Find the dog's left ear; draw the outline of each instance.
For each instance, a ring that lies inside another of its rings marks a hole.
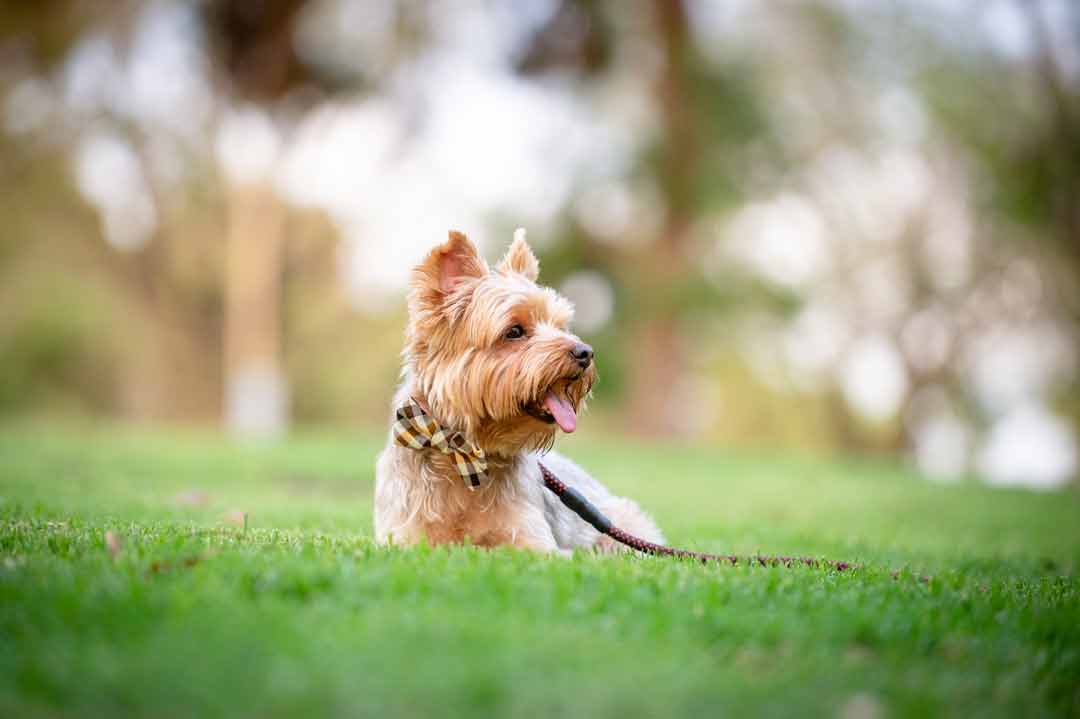
[[[463,233],[451,230],[447,241],[430,251],[424,260],[412,270],[409,300],[410,316],[437,315],[462,283],[482,278],[488,274],[488,267],[480,255],[476,247]]]
[[[514,238],[507,253],[498,265],[498,270],[511,271],[521,274],[531,281],[535,282],[539,273],[539,263],[526,241],[524,228],[518,228],[514,234]]]

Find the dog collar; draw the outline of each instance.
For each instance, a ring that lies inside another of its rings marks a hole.
[[[406,403],[396,410],[396,417],[392,430],[395,441],[402,446],[416,450],[432,448],[452,457],[456,468],[467,488],[471,490],[478,488],[486,477],[487,463],[485,452],[468,440],[462,433],[448,430],[440,425],[438,421],[418,402],[410,396]]]

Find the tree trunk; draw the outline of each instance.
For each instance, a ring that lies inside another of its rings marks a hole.
[[[650,254],[647,285],[659,290],[661,305],[650,307],[637,323],[627,353],[632,357],[630,390],[631,430],[650,435],[671,435],[683,429],[685,422],[678,393],[686,372],[687,356],[678,323],[678,309],[667,300],[675,293],[671,291],[686,276],[685,243],[693,217],[697,181],[697,143],[694,112],[689,100],[688,56],[690,52],[686,11],[681,0],[654,0],[654,10],[657,38],[665,61],[656,88],[664,131],[661,164],[658,174],[665,206],[665,218],[660,235]]]
[[[225,373],[225,421],[229,431],[242,436],[265,437],[280,433],[287,426],[287,390],[281,354],[283,208],[270,189],[264,186],[241,186],[230,189],[228,213],[224,333]]]

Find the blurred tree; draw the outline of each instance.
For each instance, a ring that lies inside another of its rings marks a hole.
[[[281,423],[284,409],[282,395],[285,358],[282,351],[285,274],[318,271],[322,286],[336,286],[337,269],[333,262],[286,266],[284,243],[288,213],[265,178],[252,182],[230,181],[220,207],[214,185],[221,180],[205,157],[188,156],[193,174],[187,188],[164,188],[153,166],[163,139],[154,130],[106,108],[85,124],[85,131],[107,128],[125,141],[138,159],[160,222],[147,243],[119,252],[93,235],[66,226],[49,239],[57,254],[72,254],[76,245],[95,260],[79,268],[80,281],[99,274],[129,315],[123,351],[99,334],[52,333],[43,318],[39,332],[57,358],[66,351],[69,361],[30,362],[38,375],[50,372],[71,383],[71,366],[92,357],[86,342],[95,343],[123,369],[116,400],[131,417],[203,418],[208,409],[223,406],[222,386],[229,385],[225,400],[254,387],[243,409],[225,406],[228,419],[248,412],[269,413],[262,423],[271,428]],[[299,115],[326,93],[360,84],[360,77],[301,57],[296,48],[297,25],[308,3],[302,0],[216,1],[195,5],[196,32],[208,39],[215,101],[210,133],[238,106],[256,108],[268,118],[285,106]],[[61,77],[81,43],[96,36],[112,44],[121,63],[150,5],[137,2],[116,2],[104,8],[76,0],[52,0],[0,8],[0,56],[11,60],[0,73],[0,81],[10,87],[27,78]],[[20,215],[44,214],[63,200],[47,193],[29,194],[26,174],[49,178],[68,173],[61,165],[41,163],[38,146],[4,145],[0,181],[12,182]],[[100,405],[109,382],[83,383],[92,405]],[[28,341],[24,321],[8,346],[34,354]],[[58,127],[56,137],[78,148],[81,128]],[[307,242],[305,252],[335,256],[332,242]],[[9,304],[18,319],[51,316]],[[23,269],[33,253],[11,249]],[[0,246],[11,247],[19,232],[0,237]],[[46,254],[39,262],[46,268],[57,259]],[[213,148],[213,137],[203,137],[206,148]]]
[[[214,51],[220,60],[214,66],[221,68],[223,81],[227,84],[230,95],[253,102],[271,103],[281,99],[288,91],[301,86],[320,86],[323,78],[316,69],[305,64],[296,51],[295,28],[301,11],[309,0],[218,0],[203,4],[202,11]]]
[[[1074,3],[1059,3],[1061,28],[1050,27],[1050,3],[1019,0],[1013,4],[1026,26],[1015,29],[1031,39],[1031,59],[1007,59],[982,44],[927,43],[933,49],[921,66],[923,94],[955,146],[964,150],[982,180],[977,187],[979,200],[988,220],[984,226],[992,241],[1035,260],[1045,284],[1045,308],[1070,332],[1075,355],[1080,358],[1080,74],[1064,72],[1061,57],[1080,57],[1080,8]],[[1080,380],[1060,392],[1075,427],[1080,428]]]
[[[225,357],[225,417],[230,429],[245,434],[276,433],[287,421],[289,414],[282,326],[285,317],[286,213],[267,176],[246,180],[232,180],[228,195],[228,217],[224,337]],[[328,94],[363,90],[363,75],[340,66],[303,57],[298,50],[298,26],[304,10],[314,4],[305,0],[219,0],[202,5],[204,19],[221,74],[217,79],[226,102],[250,102],[268,112],[290,100],[293,113],[301,113]],[[400,37],[387,45],[392,49],[415,36],[415,23],[407,5],[393,9],[399,20],[390,25]]]
[[[353,0],[216,0],[193,4],[51,0],[0,7],[0,85],[6,104],[0,122],[26,126],[17,104],[27,99],[40,131],[16,128],[1,138],[0,329],[2,364],[19,369],[0,378],[0,404],[34,406],[28,383],[55,397],[63,386],[96,410],[114,393],[127,416],[205,419],[224,405],[221,388],[241,384],[247,368],[270,368],[271,385],[293,385],[293,414],[304,421],[377,416],[393,376],[400,315],[361,316],[344,295],[340,237],[366,250],[388,238],[363,234],[379,213],[368,209],[347,216],[288,207],[275,191],[275,160],[307,131],[334,133],[320,121],[343,110],[392,126],[387,172],[412,164],[433,178],[475,109],[462,104],[460,126],[439,118],[429,78],[462,74],[475,98],[536,98],[611,133],[611,152],[586,170],[567,163],[552,172],[580,172],[554,219],[555,240],[542,248],[545,280],[586,279],[614,297],[614,310],[590,337],[604,358],[598,405],[609,399],[631,429],[653,433],[703,432],[717,437],[897,450],[917,444],[926,393],[943,394],[980,428],[997,420],[981,407],[970,376],[985,337],[1006,326],[1035,322],[1064,326],[1080,347],[1077,78],[1061,43],[1078,41],[1049,20],[1048,7],[1076,26],[1077,7],[1048,2],[1017,3],[1035,51],[1004,56],[986,50],[982,5],[969,11],[880,3],[702,3],[685,0],[558,0],[547,10],[501,4],[404,2],[375,6]],[[206,115],[183,129],[137,115],[127,99],[145,37],[163,10],[208,93]],[[100,141],[134,163],[153,207],[151,229],[133,245],[112,242],[105,210],[82,187],[80,163]],[[867,344],[893,368],[897,398],[879,418],[860,418],[848,390],[852,361]],[[822,311],[844,326],[823,366],[800,376],[807,338],[792,330]],[[930,251],[971,239],[971,276],[946,286],[934,279],[946,259]],[[781,255],[804,239],[818,242],[820,268],[802,282]],[[231,173],[229,155],[256,139],[267,166],[250,175]],[[1009,314],[1010,293],[1032,268],[1045,293]],[[82,72],[109,75],[110,88],[91,87],[91,108],[68,97]],[[73,268],[69,291],[31,294],[27,286],[55,287],[58,267]],[[499,41],[472,48],[456,36],[475,30]],[[366,352],[364,372],[336,360]],[[84,309],[67,315],[50,306],[52,298]],[[944,332],[940,355],[927,362],[927,347]],[[507,52],[519,82],[506,82]],[[99,381],[79,376],[80,360]],[[102,323],[86,307],[102,307]]]
[[[652,97],[659,129],[640,155],[630,178],[642,187],[657,187],[662,219],[656,227],[630,228],[632,234],[648,233],[639,241],[601,242],[572,219],[564,243],[586,243],[589,262],[618,280],[625,309],[619,313],[620,355],[629,358],[627,396],[633,431],[666,435],[683,429],[692,418],[687,414],[688,391],[680,385],[697,341],[694,325],[702,311],[713,313],[733,304],[761,302],[782,308],[788,299],[735,275],[720,282],[707,278],[700,259],[711,251],[705,239],[695,235],[695,224],[705,212],[732,207],[745,196],[740,178],[753,140],[767,138],[770,131],[755,93],[754,68],[737,63],[719,67],[705,59],[691,36],[687,9],[683,0],[657,0],[636,6],[642,13],[630,19],[611,5],[581,0],[563,0],[548,22],[536,30],[517,68],[523,73],[573,72],[584,82],[602,83],[622,70],[616,63],[641,62],[630,48],[643,37],[656,50],[639,69],[652,83]]]
[[[256,436],[279,433],[288,421],[288,393],[281,338],[284,210],[270,185],[270,175],[264,170],[259,177],[230,178],[227,198],[228,228],[226,234],[224,346],[225,418],[228,428],[236,433]],[[297,86],[317,83],[318,78],[297,57],[294,40],[294,26],[306,0],[268,0],[261,2],[222,0],[204,6],[204,19],[221,72],[218,82],[224,86],[223,95],[237,100],[271,105]],[[276,158],[266,157],[267,171]],[[244,142],[243,136],[229,139]]]

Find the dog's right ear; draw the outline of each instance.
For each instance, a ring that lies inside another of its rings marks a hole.
[[[418,299],[431,305],[439,304],[464,280],[482,278],[488,274],[488,267],[475,246],[462,232],[451,230],[447,241],[438,247],[434,248],[414,270],[412,283]]]
[[[514,239],[506,255],[496,268],[506,271],[515,272],[522,275],[534,283],[538,279],[539,265],[538,261],[528,245],[525,236],[525,228],[518,228],[514,233]]]

